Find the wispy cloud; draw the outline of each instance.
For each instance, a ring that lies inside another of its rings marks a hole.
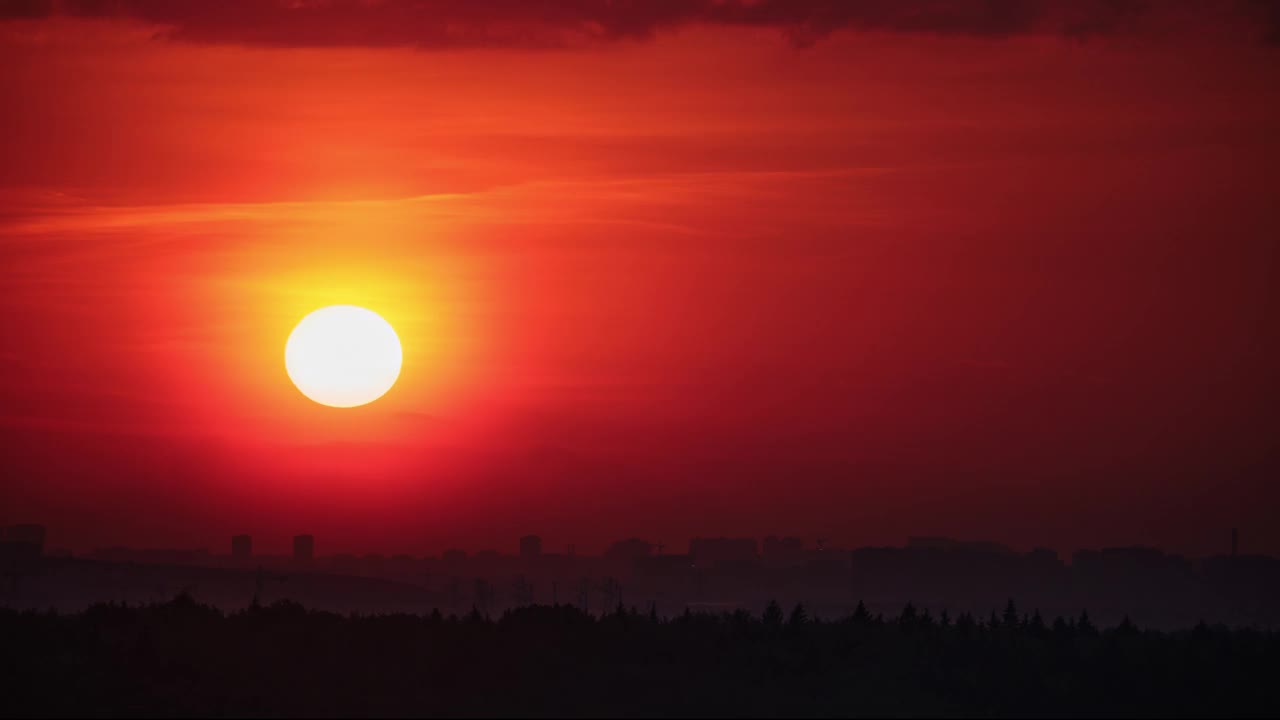
[[[165,37],[179,41],[289,47],[323,47],[340,46],[445,48],[474,47],[570,47],[646,38],[698,24],[777,29],[798,46],[809,45],[839,30],[998,37],[1040,33],[1080,36],[1115,34],[1134,30],[1149,14],[1172,11],[1197,13],[1206,17],[1221,15],[1225,4],[1192,0],[1170,0],[1153,4],[1138,0],[668,0],[661,2],[617,2],[613,0],[382,0],[373,3],[366,0],[225,0],[215,3],[199,0],[22,0],[0,5],[0,18],[29,19],[61,15],[90,18],[131,19],[161,26]],[[1259,37],[1275,38],[1277,22],[1273,4],[1247,0],[1225,6],[1225,10],[1251,18],[1261,27]]]

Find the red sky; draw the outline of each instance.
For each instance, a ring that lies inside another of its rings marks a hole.
[[[526,531],[588,551],[633,534],[680,548],[692,534],[788,534],[845,545],[900,543],[909,534],[947,534],[1061,548],[1146,543],[1195,554],[1221,550],[1235,525],[1244,549],[1280,553],[1276,293],[1280,223],[1280,14],[1266,3],[980,2],[945,0],[894,2],[450,3],[90,2],[34,0],[0,11],[0,522],[43,521],[55,546],[225,546],[232,532],[252,532],[263,551],[284,551],[289,534],[314,531],[323,552],[436,552],[450,545],[511,550]],[[387,397],[354,411],[310,403],[290,385],[281,360],[289,329],[312,308],[335,303],[364,304],[387,317],[406,345],[403,377]]]

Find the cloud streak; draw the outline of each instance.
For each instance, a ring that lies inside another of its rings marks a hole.
[[[58,16],[139,21],[165,27],[164,35],[176,41],[282,47],[406,47],[429,48],[492,47],[571,47],[651,38],[660,33],[698,25],[777,29],[798,46],[809,45],[836,31],[845,30],[940,35],[1007,37],[1039,33],[1068,36],[1109,35],[1131,31],[1154,12],[1222,13],[1223,5],[1188,0],[1151,3],[1141,0],[219,0],[18,0],[0,5],[0,19],[34,19]],[[1258,36],[1274,40],[1280,23],[1271,8],[1252,0],[1244,0],[1237,8],[1261,25]]]

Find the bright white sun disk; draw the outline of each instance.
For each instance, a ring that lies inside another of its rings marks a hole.
[[[395,383],[401,371],[402,351],[399,339],[391,325],[374,311],[351,305],[336,305],[318,309],[304,317],[292,331],[285,348],[285,365],[290,379],[305,396],[318,403],[333,407],[348,408],[370,403],[385,394]]]

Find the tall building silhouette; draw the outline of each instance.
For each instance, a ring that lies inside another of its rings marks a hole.
[[[252,539],[250,535],[244,534],[233,536],[231,541],[232,547],[232,558],[239,561],[244,561],[250,559],[252,555]]]
[[[295,536],[293,540],[293,558],[295,562],[304,563],[310,563],[314,557],[314,536],[307,534]]]
[[[520,556],[527,559],[536,558],[541,555],[541,548],[542,542],[540,537],[535,535],[528,535],[521,538],[519,543],[520,551]]]

